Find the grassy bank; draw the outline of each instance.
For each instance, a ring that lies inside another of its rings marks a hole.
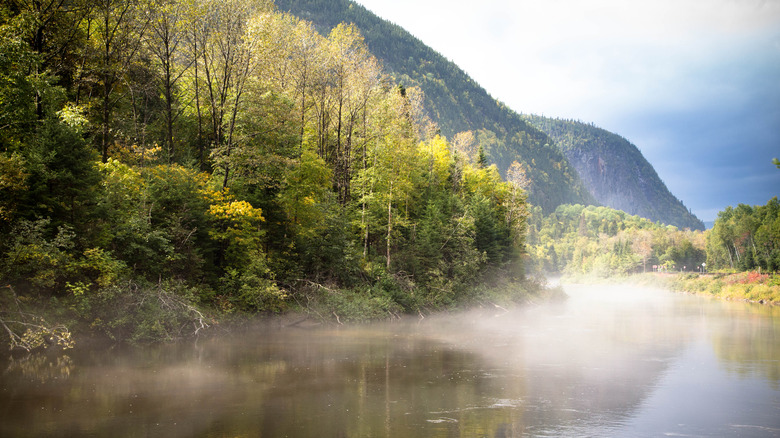
[[[671,277],[668,284],[674,290],[698,294],[712,295],[723,299],[755,302],[765,304],[780,304],[780,275],[774,274],[763,274],[752,271],[748,272],[724,274],[720,273],[712,274],[680,274]]]
[[[653,273],[638,274],[622,276],[605,277],[582,275],[562,277],[562,282],[567,283],[602,284],[619,284],[619,283],[661,287],[675,291],[712,296],[727,300],[744,301],[775,305],[780,304],[780,274],[762,274],[751,270],[752,272],[699,274],[695,273],[667,273],[663,274]]]

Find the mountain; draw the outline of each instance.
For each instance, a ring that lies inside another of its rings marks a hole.
[[[560,204],[604,205],[682,228],[703,229],[701,221],[690,213],[669,191],[635,146],[616,135],[602,130],[588,135],[602,140],[586,143],[555,144],[567,137],[556,130],[554,135],[535,124],[542,118],[523,117],[491,96],[461,69],[400,27],[380,18],[357,3],[347,0],[275,0],[278,8],[310,21],[324,34],[341,22],[354,23],[361,31],[369,48],[396,81],[406,86],[419,86],[425,94],[425,106],[443,134],[449,138],[462,131],[473,131],[477,142],[484,150],[489,161],[496,164],[503,175],[515,159],[523,164],[531,183],[529,189],[529,201],[550,213]],[[599,173],[599,158],[607,167]],[[595,160],[595,174],[591,166]]]
[[[532,124],[549,135],[561,149],[571,165],[575,168],[591,194],[603,205],[647,218],[654,221],[677,226],[678,228],[705,229],[704,223],[694,215],[669,191],[652,166],[644,157],[637,147],[621,136],[589,124],[576,121],[557,119],[538,116],[523,116]]]
[[[340,22],[353,23],[360,29],[371,52],[382,61],[385,70],[393,76],[395,81],[407,87],[419,86],[425,94],[425,107],[443,135],[452,140],[457,132],[472,131],[476,141],[483,149],[489,162],[496,164],[503,176],[514,160],[522,163],[531,184],[528,189],[530,202],[551,213],[560,204],[592,204],[596,202],[586,189],[574,168],[570,166],[563,154],[546,134],[531,125],[519,115],[492,97],[455,64],[445,58],[400,27],[378,17],[357,3],[346,0],[276,0],[277,8],[312,22],[320,33],[326,34]]]

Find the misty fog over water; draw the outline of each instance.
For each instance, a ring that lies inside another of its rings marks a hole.
[[[723,301],[628,286],[566,286],[567,301],[506,310],[497,307],[365,326],[304,328],[258,328],[242,333],[155,347],[120,348],[15,357],[0,364],[0,436],[107,436],[226,437],[239,436],[292,437],[611,436],[779,436],[780,424],[780,308]]]

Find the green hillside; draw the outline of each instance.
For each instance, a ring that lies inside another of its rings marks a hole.
[[[528,204],[519,166],[512,167],[513,182],[505,182],[483,155],[468,161],[421,117],[419,91],[394,84],[384,74],[355,25],[339,25],[323,37],[306,21],[278,11],[266,0],[173,0],[153,11],[145,1],[101,2],[88,0],[82,10],[65,1],[48,3],[0,2],[0,327],[0,345],[27,352],[51,344],[72,346],[69,328],[117,342],[158,342],[197,335],[217,321],[290,310],[337,323],[381,319],[496,301],[497,293],[515,301],[540,287],[522,284]]]
[[[652,166],[643,156],[637,147],[621,136],[591,125],[580,122],[535,116],[524,116],[529,122],[549,135],[561,149],[570,163],[577,171],[590,193],[603,205],[681,228],[704,230],[704,223],[694,215],[669,191]]]
[[[346,0],[276,0],[277,7],[315,23],[321,33],[326,33],[340,22],[355,23],[361,30],[372,53],[379,58],[399,83],[409,86],[419,86],[425,94],[425,106],[443,134],[449,138],[462,131],[473,131],[476,143],[483,148],[489,161],[495,163],[503,174],[515,159],[521,163],[530,181],[529,200],[549,212],[559,205],[569,203],[600,204],[682,228],[703,229],[704,225],[668,189],[636,147],[618,135],[586,124],[519,115],[492,97],[457,66],[398,26],[381,19],[357,3]]]
[[[514,161],[521,163],[530,181],[529,201],[549,211],[562,204],[572,203],[591,204],[596,202],[585,188],[577,174],[548,136],[522,119],[519,115],[492,97],[457,66],[398,26],[381,19],[357,3],[346,0],[276,0],[277,8],[313,22],[321,33],[326,34],[340,22],[354,23],[361,31],[371,52],[382,61],[385,69],[393,75],[396,81],[406,86],[419,86],[425,94],[425,107],[443,135],[451,139],[459,132],[472,131],[477,145],[482,147],[489,162],[495,163],[503,175]]]

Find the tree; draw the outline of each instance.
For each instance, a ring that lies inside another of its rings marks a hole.
[[[264,0],[256,0],[249,2],[234,0],[205,0],[208,12],[204,20],[200,42],[202,48],[200,53],[201,67],[204,75],[205,97],[211,125],[212,158],[217,169],[221,172],[223,189],[228,186],[231,170],[229,159],[238,139],[237,120],[244,103],[246,87],[257,61],[254,51],[258,43],[257,39],[251,37],[247,28],[249,19],[261,11],[268,10],[271,6]]]
[[[69,83],[74,72],[75,53],[79,45],[84,43],[83,39],[82,24],[94,5],[88,0],[13,0],[8,2],[13,7],[17,14],[15,18],[26,23],[27,30],[25,39],[28,43],[30,50],[38,56],[39,63],[31,72],[36,74],[58,75],[61,82]],[[38,92],[35,96],[36,113],[39,119],[43,117],[43,95]]]
[[[390,270],[392,249],[399,232],[399,226],[403,224],[408,216],[409,199],[413,189],[413,181],[418,170],[415,165],[417,156],[415,146],[416,138],[408,116],[409,106],[404,96],[396,88],[385,91],[378,100],[374,119],[369,128],[370,134],[366,137],[370,139],[363,149],[363,165],[354,176],[350,189],[357,194],[357,201],[361,206],[360,228],[363,239],[364,256],[367,256],[372,242],[384,249],[386,269]]]
[[[86,56],[90,57],[91,74],[94,85],[97,89],[100,111],[97,117],[100,130],[97,134],[102,161],[107,162],[110,147],[114,139],[113,122],[114,111],[119,100],[122,96],[118,91],[124,85],[125,75],[131,67],[140,49],[151,18],[147,12],[155,6],[149,3],[140,3],[144,0],[95,0],[95,6],[86,22],[86,35],[91,43]]]
[[[328,38],[331,52],[333,89],[335,105],[335,145],[333,151],[325,154],[326,161],[330,157],[334,165],[334,184],[342,204],[349,202],[350,192],[350,184],[352,176],[353,144],[357,126],[365,112],[371,95],[379,85],[380,72],[378,63],[369,52],[357,27],[340,24],[331,31]]]
[[[477,151],[476,140],[472,131],[464,131],[455,135],[452,140],[453,150],[462,156],[464,161],[471,164],[475,163],[477,160]]]
[[[65,105],[65,92],[53,84],[57,78],[40,73],[42,55],[34,52],[26,40],[33,29],[25,25],[25,17],[17,15],[0,26],[0,135],[0,153],[4,164],[0,181],[15,196],[1,206],[7,218],[35,220],[45,217],[51,218],[50,231],[66,224],[84,232],[90,220],[89,204],[92,200],[98,176],[90,149],[82,134],[83,118],[72,106]]]
[[[189,56],[185,52],[184,48],[187,29],[200,17],[194,3],[184,0],[162,0],[152,12],[146,45],[157,60],[158,66],[155,72],[159,82],[164,100],[164,118],[165,122],[164,147],[167,162],[172,163],[176,156],[176,149],[174,143],[174,125],[181,112],[176,106],[179,100],[177,88],[179,82],[196,60],[196,56]]]
[[[507,222],[508,226],[513,227],[522,224],[522,229],[521,227],[515,235],[522,236],[526,235],[524,225],[528,216],[526,191],[531,181],[527,178],[525,168],[515,160],[507,171],[507,181],[510,186],[510,192],[508,201],[507,216]]]

